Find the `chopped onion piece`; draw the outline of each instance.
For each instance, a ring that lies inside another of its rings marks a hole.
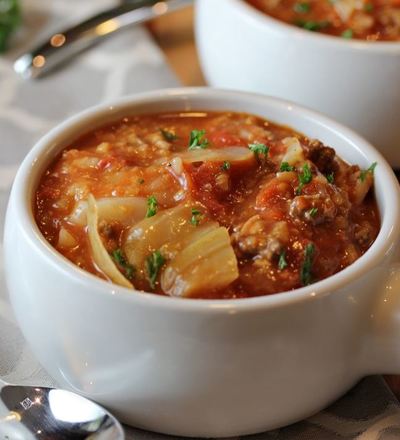
[[[78,245],[78,243],[75,237],[68,231],[63,227],[62,226],[59,232],[58,245],[58,246],[64,248],[73,248]]]
[[[172,296],[189,297],[201,291],[212,290],[225,287],[237,279],[239,275],[237,261],[230,241],[230,237],[227,229],[223,227],[214,227],[205,234],[192,241],[169,262],[163,271],[161,277],[161,286],[164,292]]]
[[[87,219],[88,235],[94,261],[100,270],[112,280],[115,283],[128,288],[133,288],[132,283],[126,279],[118,269],[104,246],[98,231],[98,210],[96,201],[92,194],[89,194],[87,201]]]
[[[231,146],[233,147],[228,147],[216,149],[201,149],[189,150],[179,154],[184,163],[203,162],[207,161],[214,162],[222,162],[227,161],[233,163],[237,163],[250,161],[254,161],[254,156],[253,152],[249,149],[245,147],[239,147]]]
[[[363,8],[363,1],[361,0],[337,0],[333,3],[333,7],[343,23],[346,23],[350,18],[355,10],[362,10]]]
[[[282,162],[286,162],[290,165],[293,166],[299,163],[301,163],[305,161],[303,149],[299,140],[295,137],[288,137],[284,139],[283,138],[282,142],[287,148],[286,152],[282,159]]]
[[[139,197],[108,197],[98,199],[97,202],[98,216],[100,221],[104,221],[108,223],[116,221],[126,226],[131,225],[144,218],[147,210],[146,199]],[[72,223],[83,226],[86,225],[87,221],[86,216],[88,208],[88,202],[85,200],[81,200],[76,205],[68,220]]]
[[[360,173],[355,173],[351,180],[354,186],[349,188],[349,195],[352,202],[356,205],[361,205],[373,184],[373,174],[369,172],[366,172],[363,178],[360,178]]]

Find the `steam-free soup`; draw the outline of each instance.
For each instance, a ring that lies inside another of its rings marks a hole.
[[[127,287],[165,295],[195,298],[238,298],[272,294],[305,286],[330,276],[350,265],[367,251],[376,237],[381,224],[372,189],[375,164],[366,169],[347,164],[337,156],[334,149],[315,139],[309,139],[291,129],[249,114],[226,112],[183,112],[127,117],[110,125],[95,130],[72,142],[45,172],[37,190],[35,213],[37,224],[47,240],[62,254],[79,267],[111,282]]]
[[[346,39],[362,39],[370,41],[396,41],[400,40],[400,0],[248,0],[246,1],[261,11],[277,19],[307,30],[342,37]]]

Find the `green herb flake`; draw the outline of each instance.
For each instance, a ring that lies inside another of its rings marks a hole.
[[[191,213],[192,214],[191,219],[191,224],[192,224],[196,226],[198,225],[200,221],[203,217],[203,215],[201,211],[195,208],[192,208]]]
[[[135,267],[128,263],[123,254],[122,250],[119,248],[113,251],[111,255],[112,258],[122,271],[128,279],[132,280],[134,278],[135,274]]]
[[[224,161],[221,166],[221,169],[224,171],[226,171],[230,169],[231,167],[231,165],[229,161]]]
[[[191,150],[200,148],[203,149],[207,148],[209,144],[208,140],[204,137],[205,135],[205,130],[200,130],[194,129],[196,130],[192,130],[190,134],[189,145],[188,149]]]
[[[314,244],[310,243],[306,245],[304,252],[304,258],[300,273],[301,281],[303,286],[307,286],[313,282],[312,272],[312,268],[313,260],[315,252],[315,248]]]
[[[288,164],[290,163],[287,162],[282,162],[280,166],[280,171],[283,172],[287,172],[294,171],[295,169],[295,167]]]
[[[371,3],[366,3],[364,6],[364,11],[368,13],[371,13],[374,9],[374,5]]]
[[[287,261],[286,260],[286,251],[282,251],[279,256],[278,266],[279,270],[284,270],[288,265]]]
[[[265,157],[268,155],[269,149],[265,144],[259,143],[255,143],[253,144],[249,144],[248,147],[256,156],[258,159],[259,157],[260,153],[261,154]]]
[[[353,37],[353,30],[351,29],[347,29],[345,30],[341,33],[341,37],[345,39],[352,39]]]
[[[369,173],[373,174],[375,169],[377,165],[377,162],[373,162],[368,169],[364,170],[361,171],[359,176],[359,180],[362,182],[364,182],[368,173]]]
[[[166,261],[158,249],[154,252],[148,256],[145,262],[145,267],[149,283],[151,288],[154,289],[155,287],[157,278],[160,270]]]
[[[142,184],[146,181],[142,178],[139,178],[138,181],[139,184]]]
[[[313,31],[315,32],[320,31],[330,26],[331,23],[328,21],[323,21],[303,20],[296,20],[295,23],[298,26],[306,30]]]
[[[147,200],[147,209],[146,218],[148,218],[153,216],[157,213],[158,205],[157,198],[156,200],[155,196],[149,196]]]
[[[311,208],[311,209],[307,211],[310,217],[314,218],[316,216],[318,212],[318,208],[315,207]]]
[[[311,10],[311,4],[307,2],[298,2],[297,4],[296,2],[293,8],[295,12],[300,13],[302,14],[307,13]]]
[[[328,174],[325,176],[327,180],[330,184],[334,184],[334,174],[333,172],[329,174]]]
[[[312,179],[312,175],[311,170],[308,164],[309,163],[305,163],[303,167],[301,172],[298,177],[299,181],[299,185],[297,189],[296,190],[296,194],[299,195],[301,194],[303,188],[306,184],[310,183]]]
[[[161,133],[166,141],[172,142],[173,141],[179,138],[178,137],[173,131],[172,131],[165,129],[160,129]]]

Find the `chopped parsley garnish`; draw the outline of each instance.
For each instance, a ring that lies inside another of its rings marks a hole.
[[[302,265],[300,274],[301,278],[302,285],[306,286],[312,283],[312,267],[313,259],[315,251],[315,247],[314,244],[310,243],[306,245],[304,252],[304,260]]]
[[[192,214],[191,219],[191,223],[196,226],[198,225],[200,221],[203,216],[202,212],[199,210],[195,208],[192,208],[191,213]]]
[[[156,198],[154,197],[156,196],[149,196],[147,200],[147,209],[146,218],[152,217],[153,216],[157,213],[158,203]]]
[[[329,21],[325,21],[301,20],[296,20],[295,23],[298,26],[304,29],[311,31],[319,31],[324,29],[331,25]]]
[[[299,185],[297,189],[296,190],[296,194],[299,195],[301,194],[303,188],[306,184],[310,183],[312,179],[312,175],[311,170],[308,164],[309,163],[305,163],[303,167],[301,172],[298,177],[299,181]]]
[[[178,139],[178,136],[173,132],[169,130],[165,129],[160,129],[161,132],[163,136],[166,141],[170,141],[170,142],[175,140]]]
[[[120,268],[128,279],[133,279],[135,274],[135,269],[132,265],[128,263],[123,254],[121,249],[117,248],[119,249],[115,249],[112,253],[111,256],[115,262]]]
[[[153,290],[155,288],[156,282],[159,272],[161,268],[165,263],[165,259],[162,255],[159,250],[155,250],[152,254],[148,256],[145,262],[145,266],[150,286]]]
[[[330,184],[333,184],[334,182],[334,173],[332,172],[330,173],[325,176],[327,180]]]
[[[307,211],[310,217],[314,218],[316,216],[318,212],[318,208],[315,207],[311,208],[311,209]]]
[[[139,178],[138,181],[139,184],[142,184],[146,181],[142,178]]]
[[[231,166],[230,162],[226,161],[225,160],[221,166],[221,168],[224,172],[225,171],[229,170]]]
[[[288,265],[287,261],[286,260],[286,252],[284,251],[282,251],[279,256],[278,266],[279,270],[284,270]]]
[[[264,155],[264,157],[266,157],[268,153],[269,149],[265,144],[260,143],[256,143],[254,144],[249,144],[248,147],[257,157],[258,159],[260,154]]]
[[[372,12],[374,9],[374,5],[371,3],[366,3],[364,6],[364,11],[367,12]]]
[[[311,6],[310,3],[306,2],[299,2],[295,4],[293,8],[295,12],[300,13],[306,13],[310,11],[311,10]]]
[[[368,169],[364,170],[362,170],[359,176],[360,181],[363,182],[364,182],[368,173],[369,173],[373,174],[375,169],[377,165],[377,162],[373,162]]]
[[[280,166],[280,170],[281,172],[285,172],[294,171],[295,169],[295,167],[288,164],[290,163],[287,162],[282,162]]]
[[[207,148],[209,143],[207,139],[203,136],[205,136],[205,130],[200,130],[194,129],[196,130],[192,130],[190,134],[189,145],[188,149],[190,150],[199,148],[203,149]]]
[[[341,37],[345,38],[346,39],[352,39],[353,37],[353,30],[351,29],[347,29],[345,30],[341,33]]]

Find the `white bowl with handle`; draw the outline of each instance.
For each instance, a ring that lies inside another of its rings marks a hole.
[[[244,435],[271,429],[294,422],[317,412],[343,394],[361,378],[367,374],[400,372],[399,325],[400,301],[399,241],[400,237],[400,197],[398,184],[388,164],[372,146],[348,129],[318,114],[287,102],[252,94],[208,89],[174,89],[136,95],[90,109],[60,124],[34,146],[19,169],[11,194],[7,213],[4,244],[6,277],[11,299],[20,327],[37,358],[59,385],[82,394],[106,406],[124,422],[143,428],[176,435],[211,437]],[[333,276],[298,290],[262,297],[232,300],[196,300],[173,298],[137,292],[111,284],[75,266],[50,246],[38,229],[33,214],[35,192],[41,175],[62,149],[83,133],[126,115],[164,111],[206,110],[246,111],[294,128],[333,147],[342,158],[365,168],[376,161],[375,190],[382,222],[378,237],[369,250],[355,263]]]
[[[346,39],[303,30],[275,19],[257,10],[242,0],[197,0],[196,5],[196,41],[203,71],[210,86],[253,91],[290,100],[324,113],[354,129],[371,142],[386,158],[393,167],[400,167],[400,42],[373,42]]]

